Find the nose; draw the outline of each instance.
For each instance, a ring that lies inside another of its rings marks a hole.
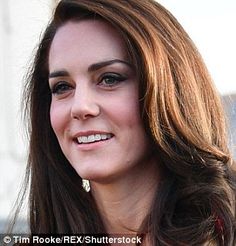
[[[71,116],[73,119],[84,120],[94,117],[98,116],[100,113],[100,108],[97,102],[96,101],[96,97],[92,91],[86,86],[77,86],[72,100],[71,111]]]

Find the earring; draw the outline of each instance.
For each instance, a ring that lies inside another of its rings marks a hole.
[[[82,186],[85,191],[88,192],[90,191],[90,184],[89,180],[85,179],[82,179]]]

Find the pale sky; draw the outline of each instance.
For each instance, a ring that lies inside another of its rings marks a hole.
[[[229,94],[235,92],[236,94],[236,79],[234,72],[236,69],[236,23],[236,0],[157,0],[170,11],[177,18],[195,43],[203,57],[217,88],[221,94]],[[14,43],[15,47],[19,54],[18,58],[19,62],[23,66],[18,66],[21,71],[17,71],[16,75],[25,72],[24,64],[26,64],[29,59],[30,55],[23,55],[26,54],[30,54],[33,47],[35,47],[38,42],[38,37],[48,21],[48,6],[50,5],[48,0],[27,0],[28,4],[28,8],[22,8],[23,6],[20,1],[16,3],[14,8],[15,12],[12,16],[13,20],[18,13],[17,23],[18,22],[25,26],[27,22],[27,28],[23,29],[20,28],[17,37],[17,42]],[[38,6],[37,11],[33,10],[33,5],[36,5],[36,2]],[[32,11],[28,11],[30,4],[32,5]],[[17,60],[17,57],[13,58]]]
[[[227,94],[236,93],[236,77],[234,73],[236,69],[236,1],[234,0],[177,0],[159,0],[157,1],[167,8],[180,22],[195,43],[203,57],[217,88],[221,94]]]

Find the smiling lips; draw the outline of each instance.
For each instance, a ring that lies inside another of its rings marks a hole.
[[[76,138],[78,143],[81,144],[87,144],[96,142],[101,141],[107,140],[113,137],[114,136],[110,133],[101,133],[103,134],[96,133],[98,134],[93,134],[80,136]]]

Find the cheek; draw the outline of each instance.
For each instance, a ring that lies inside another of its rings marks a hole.
[[[120,100],[113,105],[113,114],[117,121],[121,124],[129,128],[132,127],[136,125],[140,125],[142,124],[141,122],[139,104],[138,99],[135,94],[130,96],[128,96],[122,100]]]
[[[50,117],[51,125],[57,137],[59,138],[60,134],[61,133],[62,133],[66,123],[66,110],[64,106],[63,105],[59,105],[55,103],[52,102],[50,109]]]
[[[141,124],[140,111],[139,105],[138,94],[133,88],[129,88],[129,90],[126,90],[123,94],[116,98],[113,97],[109,102],[108,106],[106,106],[107,111],[110,115],[112,119],[120,125],[122,125],[129,128],[134,126],[135,125],[139,125]]]

